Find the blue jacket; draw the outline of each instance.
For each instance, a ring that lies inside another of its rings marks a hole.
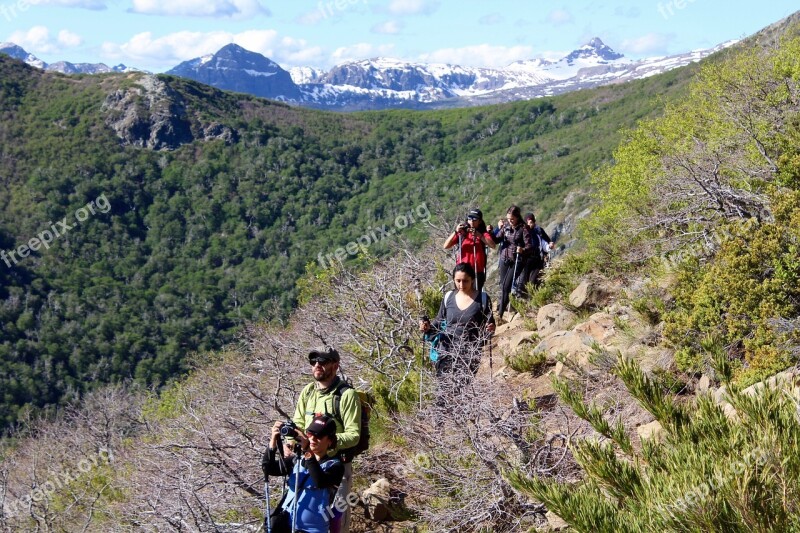
[[[330,458],[320,463],[313,456],[309,459],[293,460],[293,468],[288,480],[287,494],[283,501],[282,508],[286,510],[293,520],[296,479],[299,479],[299,497],[297,503],[297,516],[296,527],[298,531],[304,531],[308,533],[328,533],[331,519],[339,513],[332,507],[333,497],[344,474],[344,465],[338,457]],[[285,472],[279,462],[275,457],[275,450],[269,450],[269,474],[282,476]]]

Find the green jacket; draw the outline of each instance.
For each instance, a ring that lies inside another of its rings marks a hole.
[[[341,378],[337,377],[336,381],[329,387],[325,389],[319,389],[316,382],[311,383],[303,389],[299,397],[293,419],[298,428],[306,429],[311,423],[315,415],[324,414],[334,415],[334,396],[333,392],[341,382]],[[361,413],[361,406],[358,394],[354,388],[351,387],[343,391],[340,403],[341,419],[335,416],[337,444],[336,452],[355,446],[359,441],[360,437]]]

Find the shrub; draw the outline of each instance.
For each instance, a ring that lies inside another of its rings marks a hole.
[[[682,405],[674,400],[664,384],[649,378],[631,361],[620,361],[615,370],[633,396],[663,425],[663,441],[645,440],[640,452],[633,451],[622,425],[611,426],[566,382],[556,381],[559,397],[606,438],[586,440],[573,445],[575,456],[587,475],[579,484],[553,482],[530,477],[520,470],[505,472],[516,489],[540,501],[578,531],[625,532],[656,531],[796,531],[800,521],[796,502],[800,496],[800,428],[797,422],[797,402],[779,389],[769,389],[752,397],[731,389],[729,399],[739,415],[736,419],[728,418],[709,396],[697,398],[696,405]]]

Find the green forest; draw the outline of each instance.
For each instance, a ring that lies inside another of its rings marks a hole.
[[[53,409],[100,385],[129,380],[156,387],[185,372],[189,354],[217,349],[234,340],[236,332],[248,321],[284,321],[297,301],[297,281],[317,258],[418,207],[443,208],[449,218],[465,203],[477,200],[488,218],[502,214],[510,203],[518,203],[545,221],[562,213],[565,196],[574,191],[573,213],[587,207],[590,171],[609,161],[622,129],[658,112],[663,102],[681,97],[694,66],[638,82],[499,106],[428,112],[398,111],[337,114],[294,108],[241,94],[227,93],[184,79],[160,75],[156,79],[166,87],[162,105],[177,122],[167,124],[167,132],[186,139],[150,149],[122,139],[147,137],[145,114],[164,111],[148,106],[140,88],[145,74],[123,74],[67,76],[39,71],[0,55],[0,250],[15,253],[0,263],[0,426],[9,427],[26,409]],[[111,126],[121,113],[112,104],[132,93],[131,108],[138,116],[120,136]],[[413,241],[425,238],[426,226],[413,223],[402,233]],[[203,138],[208,129],[230,131],[228,138]],[[30,242],[47,231],[54,235],[50,244]],[[376,257],[386,252],[386,242],[368,248]],[[54,232],[65,219],[69,228],[57,237]]]

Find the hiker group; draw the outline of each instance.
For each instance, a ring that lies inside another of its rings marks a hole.
[[[352,459],[369,446],[369,405],[361,392],[355,390],[347,380],[339,376],[340,356],[337,350],[328,347],[311,350],[307,355],[313,379],[300,393],[292,419],[272,424],[269,444],[262,460],[266,499],[265,530],[269,533],[349,533],[350,510],[359,497],[352,492]],[[519,207],[513,205],[495,227],[486,224],[479,209],[472,209],[444,242],[444,249],[456,248],[456,264],[452,272],[453,289],[445,293],[435,318],[421,317],[420,326],[424,340],[430,344],[430,358],[434,365],[439,387],[436,392],[436,406],[448,410],[447,396],[441,393],[447,382],[457,389],[470,381],[477,372],[487,339],[494,333],[496,323],[490,299],[485,289],[489,249],[499,249],[499,277],[500,295],[497,313],[502,318],[512,295],[523,297],[529,284],[539,286],[541,273],[553,244],[546,232],[537,225],[533,213],[522,217]],[[284,480],[283,495],[279,503],[270,511],[269,476],[282,476]]]
[[[489,344],[488,339],[494,333],[496,322],[490,299],[484,289],[489,258],[489,249],[498,249],[499,295],[497,314],[501,319],[509,306],[510,296],[525,297],[529,286],[538,287],[541,282],[541,275],[553,246],[553,241],[544,229],[536,223],[536,217],[530,212],[523,218],[519,206],[513,205],[507,210],[505,218],[499,220],[496,227],[486,224],[480,209],[471,209],[465,218],[445,240],[444,249],[456,248],[456,264],[452,274],[455,289],[445,294],[436,317],[432,321],[427,315],[420,318],[420,327],[424,340],[430,344],[430,359],[434,363],[437,377],[454,373],[460,383],[476,374],[485,344]]]

